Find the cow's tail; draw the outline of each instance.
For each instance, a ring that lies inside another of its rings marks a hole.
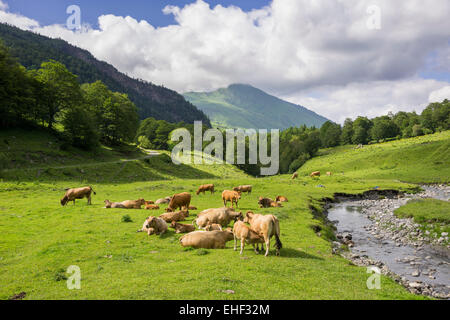
[[[92,189],[94,188],[90,187],[91,191],[95,194],[93,195],[96,195],[96,192]]]
[[[274,230],[276,243],[275,246],[278,252],[282,249],[283,246],[281,241],[280,238],[280,228],[278,219],[275,217],[273,218]]]

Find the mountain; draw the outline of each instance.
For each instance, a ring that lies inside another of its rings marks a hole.
[[[183,94],[185,98],[207,114],[215,127],[224,128],[286,129],[290,127],[298,127],[303,125],[319,127],[329,120],[301,106],[290,103],[268,94],[263,91],[248,85],[238,84],[234,84],[226,88],[217,90],[213,92],[201,93],[192,92]]]
[[[192,123],[197,120],[202,120],[205,125],[210,125],[210,121],[205,114],[189,102],[185,100],[183,96],[172,90],[141,80],[133,79],[120,72],[111,65],[105,62],[97,60],[92,54],[87,51],[71,45],[62,39],[53,39],[31,32],[22,30],[9,25],[0,23],[0,40],[7,46],[22,65],[30,69],[36,69],[40,67],[41,63],[52,59],[62,63],[73,73],[79,77],[80,83],[90,83],[100,80],[108,86],[111,90],[128,94],[129,98],[135,103],[138,108],[141,119],[152,117],[174,123],[181,122]]]

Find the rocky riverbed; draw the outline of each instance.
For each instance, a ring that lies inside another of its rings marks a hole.
[[[433,198],[447,201],[450,197],[450,187],[441,185],[439,186],[423,186],[424,191],[415,195],[408,194],[401,196],[392,195],[388,197],[370,197],[370,199],[349,199],[341,198],[341,203],[328,210],[328,219],[336,224],[338,242],[333,243],[333,251],[342,255],[361,266],[378,266],[382,273],[388,275],[414,293],[427,295],[444,299],[450,299],[450,249],[448,233],[434,234],[424,229],[412,219],[399,219],[394,215],[394,211],[412,199],[425,198]],[[349,247],[350,251],[342,250],[342,244]]]

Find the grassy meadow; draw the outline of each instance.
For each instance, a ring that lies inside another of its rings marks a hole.
[[[26,299],[316,299],[426,299],[411,294],[387,277],[382,277],[381,290],[368,290],[366,284],[369,275],[364,268],[356,267],[343,258],[331,254],[332,233],[319,216],[312,214],[311,208],[321,209],[321,198],[332,197],[335,192],[359,193],[375,188],[414,191],[418,186],[404,182],[449,182],[449,132],[431,136],[370,146],[357,150],[347,147],[323,151],[321,156],[310,161],[299,171],[300,179],[293,181],[286,175],[256,179],[245,174],[232,166],[175,166],[164,156],[147,159],[137,151],[104,149],[98,154],[71,154],[72,150],[62,151],[52,147],[44,134],[35,140],[19,132],[3,132],[0,137],[0,142],[15,140],[1,156],[4,169],[0,171],[0,299],[6,299],[21,292],[26,292]],[[149,237],[136,231],[141,228],[146,216],[163,214],[164,206],[159,211],[104,209],[103,200],[119,201],[142,198],[153,200],[185,191],[193,193],[192,203],[199,211],[192,211],[187,223],[192,221],[200,210],[222,206],[221,191],[242,184],[253,184],[253,195],[243,195],[239,210],[278,215],[281,225],[282,257],[276,257],[273,249],[270,256],[255,255],[251,247],[247,245],[243,257],[232,249],[233,243],[229,242],[225,250],[192,250],[181,247],[178,241],[181,236],[170,230],[166,235]],[[62,208],[59,202],[65,188],[91,185],[97,193],[91,206],[81,200]],[[258,209],[257,201],[259,196],[274,197],[285,194],[290,200],[283,208]],[[80,266],[82,276],[81,290],[67,290],[65,270],[72,265]],[[219,193],[195,196],[198,186],[205,183],[214,183]],[[314,170],[333,171],[334,176],[311,179],[305,175]],[[122,222],[123,215],[129,215],[133,222]],[[36,160],[23,162],[22,156]]]

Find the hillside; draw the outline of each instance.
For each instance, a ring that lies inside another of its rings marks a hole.
[[[78,76],[80,83],[91,83],[101,79],[112,91],[126,93],[138,108],[141,119],[152,117],[174,123],[181,122],[192,123],[197,120],[202,120],[205,125],[211,124],[204,113],[188,102],[178,93],[162,86],[158,86],[141,80],[133,79],[115,69],[112,65],[94,58],[88,51],[76,47],[60,39],[53,39],[30,32],[21,30],[15,27],[0,23],[0,40],[7,46],[22,65],[30,69],[40,68],[41,63],[52,59],[63,63],[70,71]]]
[[[226,88],[207,93],[200,93],[192,92],[184,94],[184,97],[208,115],[213,125],[220,128],[243,128],[266,129],[285,129],[291,127],[298,127],[303,125],[320,127],[327,119],[303,107],[279,99],[249,85],[235,84]]]
[[[306,176],[315,170],[324,173],[331,171],[337,179],[345,177],[355,179],[381,179],[398,180],[413,183],[450,183],[450,130],[432,135],[366,146],[361,149],[357,149],[353,146],[345,146],[321,151],[322,155],[307,162],[299,171],[300,176]]]

